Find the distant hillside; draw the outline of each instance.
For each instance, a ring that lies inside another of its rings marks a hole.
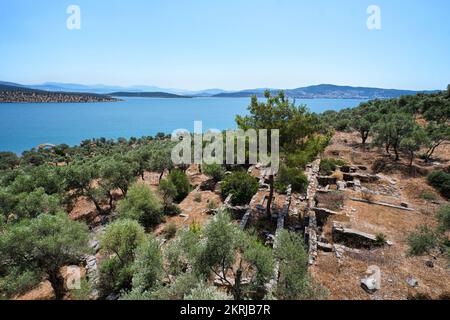
[[[153,98],[193,98],[190,96],[185,96],[174,94],[163,92],[116,92],[108,94],[111,96],[122,97],[134,97]]]
[[[9,84],[5,82],[0,82],[0,103],[73,103],[96,102],[118,101],[119,100],[109,96],[96,94],[73,93],[69,92],[54,92],[27,88],[17,84]]]
[[[395,98],[404,95],[414,95],[420,92],[419,91],[388,89],[361,87],[341,86],[325,84],[320,85],[284,90],[287,96],[293,98],[312,99],[316,98],[331,99],[377,99]],[[255,89],[253,90],[247,90],[230,93],[223,93],[215,95],[215,97],[249,97],[253,95],[260,97],[262,97],[266,89]],[[279,89],[268,89],[271,93],[276,94],[281,90]],[[420,91],[423,92],[429,93],[433,91]]]

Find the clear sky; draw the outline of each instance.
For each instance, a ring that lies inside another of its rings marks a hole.
[[[450,0],[308,0],[57,0],[0,0],[0,80],[23,83],[68,82],[88,84],[135,85],[154,85],[162,87],[190,89],[222,88],[227,89],[240,89],[260,87],[289,88],[324,83],[406,89],[444,89],[450,80]],[[81,8],[81,30],[70,30],[66,28],[67,8],[72,3]],[[368,5],[377,4],[381,10],[381,30],[369,30],[366,26]]]

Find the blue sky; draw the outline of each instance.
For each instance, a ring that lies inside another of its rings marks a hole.
[[[322,83],[408,89],[443,89],[450,81],[450,2],[446,0],[425,1],[421,0],[318,0],[314,1],[288,0],[72,0],[1,0],[0,5],[0,80],[24,83],[38,83],[49,81],[95,84],[100,83],[118,85],[156,85],[162,87],[193,89],[217,88],[240,89],[259,87],[291,88]],[[381,8],[382,30],[368,30],[366,23],[368,16],[366,8],[373,3]],[[68,30],[66,9],[73,3],[81,8],[81,30]]]

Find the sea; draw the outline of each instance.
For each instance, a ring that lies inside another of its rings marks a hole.
[[[45,143],[58,144],[78,145],[82,140],[103,137],[110,139],[150,136],[159,132],[170,133],[179,129],[186,129],[193,132],[194,128],[194,121],[202,121],[203,130],[214,129],[223,130],[236,128],[235,116],[249,114],[247,109],[251,98],[186,98],[174,99],[152,98],[121,98],[124,101],[97,103],[0,103],[0,151],[11,151],[19,154]],[[296,104],[305,104],[312,112],[321,113],[327,110],[339,110],[358,106],[364,100],[344,99],[298,99]]]

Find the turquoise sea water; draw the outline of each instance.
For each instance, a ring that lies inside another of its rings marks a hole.
[[[18,153],[32,148],[44,143],[77,145],[84,139],[106,137],[104,138],[135,137],[153,135],[159,132],[170,133],[177,129],[187,129],[192,132],[195,120],[203,121],[203,130],[212,129],[222,130],[236,127],[234,116],[246,114],[250,98],[204,98],[182,99],[162,99],[126,98],[126,101],[106,103],[57,103],[53,104],[37,103],[28,104],[22,103],[0,104],[0,151],[12,151]],[[336,99],[315,99],[311,100],[297,100],[297,103],[307,104],[312,112],[322,112],[326,110],[338,110],[349,107],[356,107],[362,100]]]

